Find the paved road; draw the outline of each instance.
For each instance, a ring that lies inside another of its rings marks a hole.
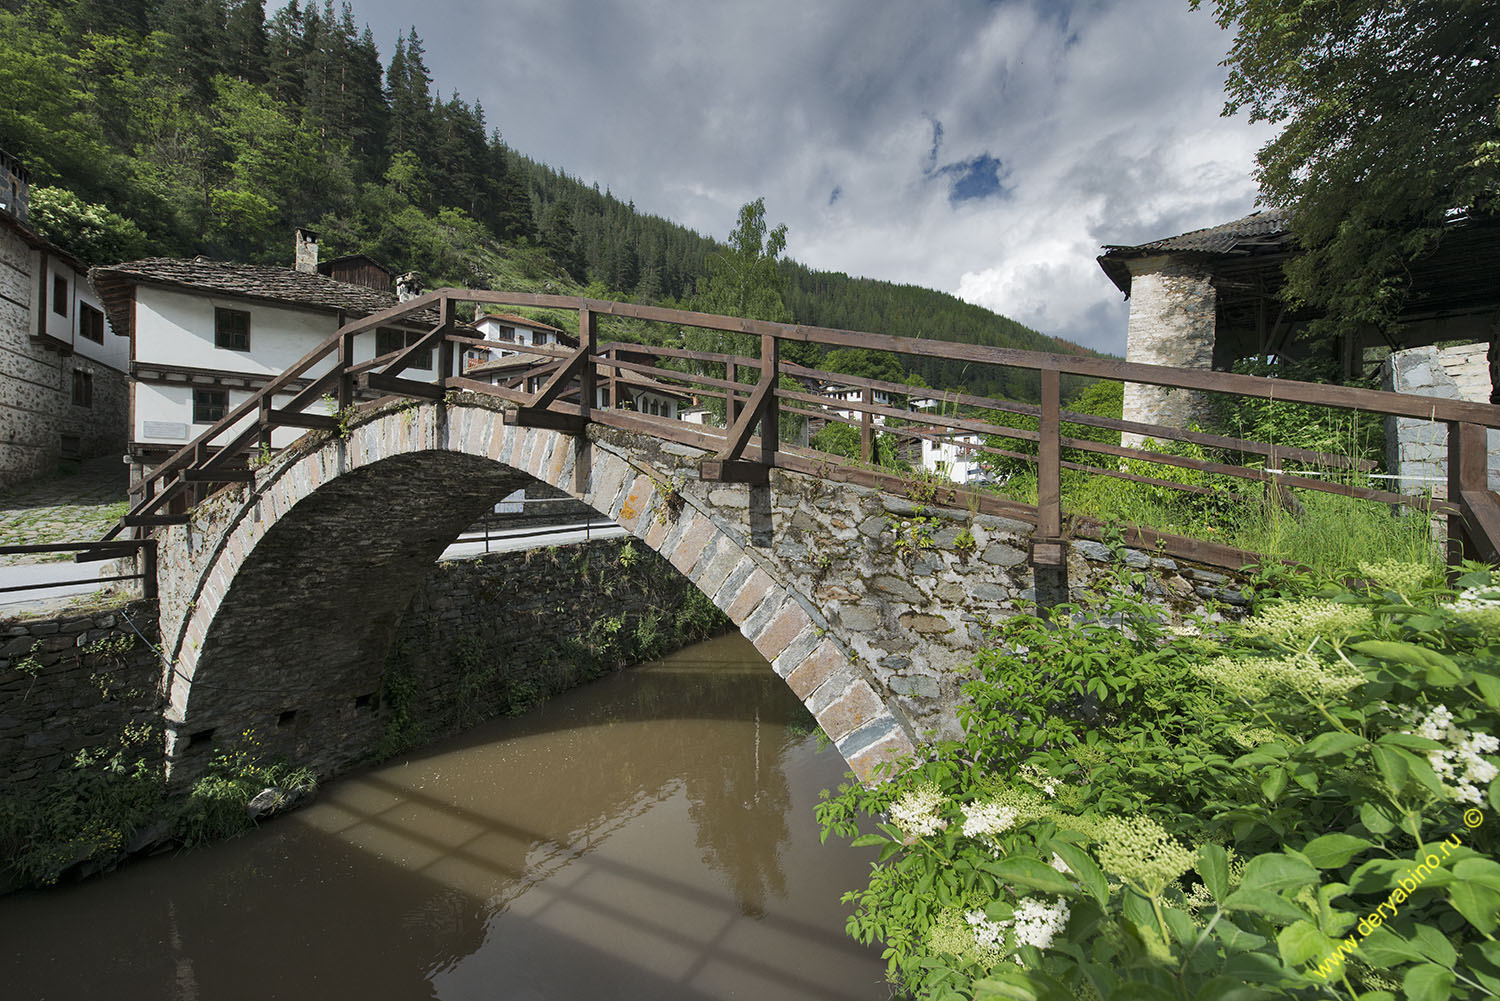
[[[0,588],[32,583],[89,579],[87,583],[60,585],[42,589],[14,592],[0,591],[0,614],[32,613],[61,610],[79,596],[93,593],[108,585],[94,582],[93,578],[114,573],[110,562],[82,564],[66,563],[41,563],[13,566],[0,566]],[[439,559],[451,561],[491,553],[508,552],[624,536],[625,530],[612,522],[593,521],[550,527],[491,532],[487,543],[482,533],[465,533],[444,551]]]

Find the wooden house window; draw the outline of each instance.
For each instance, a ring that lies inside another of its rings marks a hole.
[[[224,418],[228,412],[228,391],[221,389],[195,388],[193,392],[193,423],[212,424]]]
[[[424,335],[419,332],[408,332],[392,328],[378,328],[376,334],[376,352],[377,358],[416,344]],[[418,370],[429,370],[433,367],[431,347],[414,357],[409,367]]]
[[[215,307],[215,347],[238,351],[250,351],[250,315],[249,311]]]
[[[67,279],[60,275],[54,275],[53,280],[52,307],[55,313],[62,316],[68,316],[69,286]]]
[[[79,333],[81,337],[102,345],[104,338],[104,316],[102,312],[87,303],[80,303],[79,318]]]
[[[93,396],[93,374],[88,371],[76,368],[73,372],[72,389],[72,403],[77,406],[91,408]]]

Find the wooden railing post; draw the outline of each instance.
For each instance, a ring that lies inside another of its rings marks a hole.
[[[1041,540],[1057,540],[1061,537],[1060,482],[1060,375],[1056,368],[1041,369],[1041,410],[1039,422],[1038,459],[1038,517],[1036,537]]]
[[[260,431],[259,438],[259,446],[262,451],[269,450],[272,446],[272,431],[271,418],[273,398],[269,395],[261,397],[259,410],[257,419]]]
[[[771,389],[766,395],[761,414],[761,441],[762,463],[767,466],[775,465],[775,453],[779,450],[779,401],[775,394],[775,388],[779,378],[779,343],[774,334],[763,334],[761,349],[761,379],[770,381]]]
[[[580,382],[580,415],[585,421],[589,420],[591,411],[596,405],[596,370],[593,349],[596,342],[597,324],[597,315],[585,306],[579,309],[579,338],[580,348],[586,350],[585,359],[579,374]]]
[[[142,599],[151,600],[158,598],[158,572],[156,543],[154,539],[146,539],[138,550],[138,570],[142,575]]]
[[[440,299],[439,308],[440,319],[444,333],[439,348],[437,369],[440,374],[437,379],[439,386],[445,385],[447,379],[460,374],[454,371],[454,343],[447,336],[453,332],[455,316],[455,302],[451,296],[445,295]]]
[[[613,364],[609,366],[610,374],[608,381],[608,406],[610,410],[618,409],[619,397],[619,384],[620,372]],[[618,362],[618,349],[612,346],[608,353],[608,357],[611,362]]]
[[[1463,559],[1481,559],[1485,556],[1479,543],[1490,541],[1476,539],[1462,512],[1471,508],[1464,495],[1486,491],[1488,487],[1487,431],[1482,425],[1449,421],[1447,425],[1448,452],[1447,459],[1448,500],[1459,505],[1460,513],[1450,514],[1448,520],[1448,564],[1453,566]]]
[[[355,377],[350,371],[355,362],[355,334],[343,334],[340,339],[336,363],[340,371],[340,375],[336,395],[338,411],[342,412],[354,403]]]
[[[861,412],[861,461],[868,463],[874,463],[874,453],[873,415],[868,410]],[[873,403],[873,389],[869,386],[864,386],[861,397],[864,404],[869,405]]]
[[[732,428],[738,416],[738,402],[735,389],[731,386],[726,392],[726,419],[725,428]],[[736,382],[737,367],[735,362],[731,361],[726,363],[726,381],[732,384]]]

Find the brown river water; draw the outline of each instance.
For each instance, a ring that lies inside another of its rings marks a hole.
[[[840,782],[845,765],[832,747],[819,752],[804,709],[748,642],[732,634],[563,695],[523,717],[493,721],[391,764],[329,783],[312,805],[228,843],[136,863],[100,880],[0,898],[0,1001],[294,999],[526,999],[883,999],[889,997],[878,953],[846,938],[840,893],[863,884],[872,855],[834,842],[821,846],[812,810],[820,790]]]

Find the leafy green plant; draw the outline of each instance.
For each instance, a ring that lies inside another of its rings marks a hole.
[[[1268,569],[1251,587],[1256,613],[1244,623],[1179,635],[1155,611],[1120,588],[1046,618],[1020,616],[1004,622],[978,660],[962,714],[965,739],[942,744],[891,781],[869,788],[848,783],[817,808],[825,832],[880,848],[868,885],[844,898],[855,905],[848,931],[861,941],[883,943],[892,981],[922,998],[1099,998],[1346,997],[1372,1001],[1484,997],[1500,993],[1500,865],[1493,859],[1499,808],[1500,588],[1487,571],[1469,568],[1456,601],[1427,564],[1364,563],[1358,586],[1315,586],[1309,577]]]
[[[260,741],[253,730],[244,730],[232,744],[215,749],[207,775],[195,783],[185,799],[177,806],[173,833],[185,846],[192,847],[231,837],[254,826],[246,811],[251,799],[267,788],[278,788],[289,792],[316,786],[316,778],[309,769],[294,766],[280,758],[269,758],[260,750]]]

